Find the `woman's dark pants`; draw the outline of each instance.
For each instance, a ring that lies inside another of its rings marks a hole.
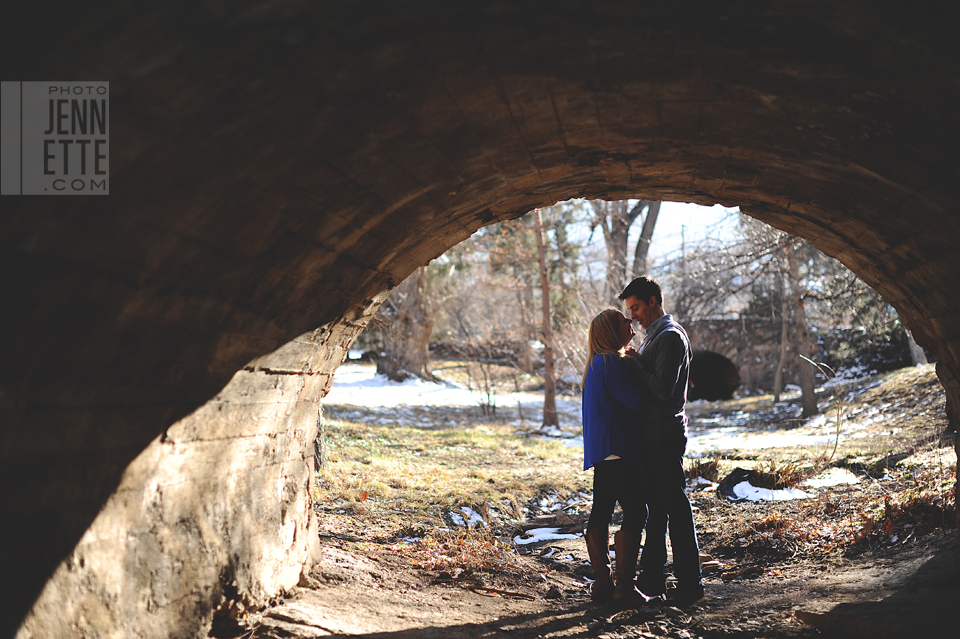
[[[620,529],[641,534],[647,518],[647,506],[639,468],[635,464],[623,459],[601,461],[594,465],[593,496],[593,504],[587,528],[604,527],[609,526],[617,502],[619,502],[625,516]]]

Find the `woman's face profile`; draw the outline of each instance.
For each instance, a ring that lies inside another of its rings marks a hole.
[[[620,339],[621,346],[625,347],[629,345],[636,333],[633,327],[633,322],[621,313],[618,313],[620,324],[618,332]]]

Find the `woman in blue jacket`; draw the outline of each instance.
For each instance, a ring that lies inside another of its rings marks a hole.
[[[638,427],[641,396],[639,387],[631,380],[625,358],[628,345],[635,334],[632,322],[619,311],[607,308],[594,318],[589,329],[589,355],[584,373],[582,410],[584,449],[584,470],[594,467],[593,504],[585,535],[588,551],[595,578],[592,593],[593,600],[599,602],[613,600],[630,603],[638,603],[646,601],[634,585],[640,538],[647,516],[647,504],[641,489],[637,444],[637,437],[631,431]],[[610,523],[617,501],[621,506],[624,516],[621,528],[614,536],[616,559],[616,584],[611,574],[608,548]]]

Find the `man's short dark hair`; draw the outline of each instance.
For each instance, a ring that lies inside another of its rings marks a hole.
[[[657,281],[647,276],[641,276],[631,281],[623,290],[618,297],[621,301],[631,296],[635,296],[638,300],[647,301],[651,297],[655,298],[658,304],[662,306],[663,302],[661,287]]]

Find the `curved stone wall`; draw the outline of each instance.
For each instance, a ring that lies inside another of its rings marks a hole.
[[[105,11],[22,2],[6,13],[17,32],[4,41],[4,78],[111,81],[111,194],[106,197],[4,197],[0,251],[7,309],[1,382],[4,501],[19,523],[5,533],[2,572],[22,576],[23,594],[4,603],[21,636],[203,635],[215,610],[235,599],[255,603],[291,585],[316,549],[309,504],[310,468],[317,404],[345,350],[389,289],[417,268],[484,225],[571,197],[664,199],[737,205],[751,215],[807,239],[854,270],[895,305],[921,345],[939,353],[938,369],[956,423],[960,399],[960,230],[958,165],[960,70],[948,18],[860,2],[667,3],[650,8],[631,2],[570,3],[544,11],[535,3],[359,2],[344,6],[305,2],[113,3]]]

